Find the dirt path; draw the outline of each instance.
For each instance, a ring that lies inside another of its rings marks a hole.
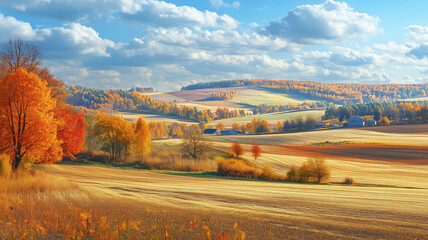
[[[328,238],[356,238],[368,236],[386,238],[410,238],[416,236],[422,237],[428,230],[428,210],[427,205],[428,189],[415,189],[326,185],[281,183],[257,181],[233,180],[218,178],[203,178],[162,174],[146,171],[121,170],[110,168],[79,166],[54,165],[44,168],[48,172],[65,177],[79,184],[98,197],[109,197],[129,199],[180,209],[184,211],[208,211],[214,214],[234,216],[238,219],[256,221],[266,224],[266,228],[272,230],[277,236],[288,232],[299,231],[315,233]]]

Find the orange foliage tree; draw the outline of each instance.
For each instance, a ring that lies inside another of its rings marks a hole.
[[[59,120],[59,122],[57,134],[57,138],[62,142],[61,144],[63,155],[72,159],[75,159],[74,155],[83,151],[82,146],[85,140],[86,128],[85,117],[83,113],[75,111],[67,107],[61,108],[57,107],[54,112],[55,114],[55,118]]]
[[[259,156],[260,158],[261,153],[261,149],[260,149],[259,145],[255,144],[252,146],[252,153],[256,161]]]
[[[146,121],[145,121],[140,117],[137,122],[135,126],[134,135],[134,144],[135,152],[139,160],[142,160],[144,156],[150,154],[151,150],[151,135],[150,131],[149,126]]]
[[[243,156],[244,151],[242,147],[238,142],[234,142],[232,145],[232,151],[235,156],[235,157],[239,158],[242,154]]]
[[[18,68],[17,71],[2,76],[0,83],[0,150],[7,152],[11,157],[13,171],[16,170],[24,157],[27,157],[36,162],[55,162],[60,160],[62,155],[62,151],[60,146],[61,142],[57,137],[57,130],[58,122],[54,117],[53,110],[56,105],[56,99],[51,98],[50,88],[47,86],[47,82],[41,80],[35,73],[28,73],[24,68]]]

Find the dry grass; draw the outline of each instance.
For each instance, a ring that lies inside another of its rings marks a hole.
[[[245,232],[248,239],[416,239],[424,239],[428,226],[428,211],[426,207],[427,189],[416,189],[337,185],[302,184],[260,181],[251,181],[217,178],[194,177],[162,174],[145,171],[137,171],[85,166],[49,166],[46,170],[78,182],[101,200],[92,200],[85,205],[84,211],[94,211],[95,216],[107,217],[108,221],[120,223],[126,220],[126,215],[129,211],[129,221],[151,219],[155,222],[166,222],[167,226],[175,220],[180,227],[183,223],[188,228],[195,215],[199,219],[197,224],[200,228],[203,219],[214,225],[206,225],[211,229],[220,229],[224,232],[231,232],[235,221],[239,223],[239,229]],[[171,239],[204,239],[203,236],[176,235]],[[98,210],[105,211],[107,215],[101,214]],[[152,203],[159,203],[156,208]],[[112,210],[111,216],[107,210]],[[229,240],[234,238],[230,235]]]
[[[229,221],[227,226],[223,223],[193,215],[174,212],[166,213],[158,208],[151,208],[138,202],[122,199],[105,197],[99,198],[93,196],[87,191],[79,190],[80,194],[73,194],[74,185],[64,179],[45,174],[38,174],[1,179],[1,186],[8,186],[0,189],[0,239],[178,239],[245,239],[245,234],[237,224]],[[61,183],[57,187],[47,182]],[[63,198],[57,199],[58,192],[62,193]]]
[[[0,177],[0,193],[7,194],[12,193],[35,192],[45,193],[46,192],[62,191],[74,189],[78,189],[78,185],[71,183],[65,179],[60,177],[54,176],[35,170],[28,173],[22,172],[13,173],[10,177]]]
[[[204,171],[216,171],[216,161],[211,159],[205,159],[197,160],[190,158],[183,158],[180,156],[173,156],[165,158],[159,157],[147,157],[137,162],[146,169],[170,170],[175,171],[199,172]]]
[[[218,166],[217,171],[219,175],[229,177],[233,177],[253,179],[276,180],[285,180],[285,177],[278,175],[274,171],[269,165],[265,165],[263,169],[259,169],[248,161],[244,159],[229,159],[227,160],[218,160]]]

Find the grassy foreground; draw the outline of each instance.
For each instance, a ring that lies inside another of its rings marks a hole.
[[[0,177],[0,239],[178,239],[245,239],[245,234],[236,222],[219,223],[210,217],[186,213],[184,214],[165,208],[150,206],[133,201],[118,198],[98,197],[63,178],[39,172],[33,172],[33,174],[23,174],[9,178]]]

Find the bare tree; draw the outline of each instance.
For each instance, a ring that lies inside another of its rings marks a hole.
[[[43,66],[42,55],[37,46],[31,43],[23,42],[21,38],[16,38],[10,40],[0,53],[0,71],[2,75],[9,72],[16,72],[20,66],[28,71],[37,72],[39,67]]]
[[[193,159],[198,159],[205,154],[209,147],[207,141],[203,135],[200,131],[189,131],[186,135],[185,133],[184,139],[183,148],[186,154],[190,155]]]

